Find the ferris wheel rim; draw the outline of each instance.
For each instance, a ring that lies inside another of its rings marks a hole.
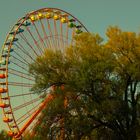
[[[17,28],[13,36],[14,39],[16,37],[16,33],[18,30],[26,20],[28,20],[29,17],[33,14],[35,14],[41,11],[48,10],[57,10],[67,14],[73,18],[79,23],[80,23],[87,33],[88,31],[84,25],[75,17],[71,14],[65,11],[58,8],[44,8],[34,11],[31,12],[26,14],[25,17],[20,18],[14,25],[8,34],[4,43],[3,48],[1,54],[1,56],[2,58],[3,50],[10,35],[10,32],[13,31],[13,27],[14,28],[16,24],[20,24],[17,26]],[[6,71],[5,69],[6,73],[5,74],[7,75],[6,80],[6,85],[7,91],[6,93],[8,97],[10,97],[8,87],[8,73],[9,75],[8,70],[8,64],[10,53],[9,49],[8,52],[8,57],[6,59]],[[12,114],[13,120],[15,124],[18,131],[19,134],[20,132],[20,130],[17,124],[16,125],[16,120],[12,110],[12,107],[10,102],[10,98],[8,98],[9,102],[9,107]],[[3,107],[3,113],[6,118],[6,113]],[[12,40],[9,45],[10,50],[12,46]],[[10,130],[11,130],[11,128],[9,124],[10,123],[7,123]],[[0,98],[2,99],[1,96],[0,94]],[[22,135],[18,136],[21,137],[21,136]],[[16,134],[15,136],[17,136]]]

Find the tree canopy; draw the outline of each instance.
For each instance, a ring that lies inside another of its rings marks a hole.
[[[38,57],[34,63],[30,65],[30,72],[35,78],[35,84],[32,89],[35,92],[39,94],[40,90],[50,87],[56,88],[52,94],[56,97],[45,109],[40,116],[41,124],[35,128],[36,136],[46,139],[52,139],[55,137],[66,139],[82,140],[86,139],[93,140],[91,139],[116,140],[135,140],[139,137],[140,129],[140,63],[140,35],[133,32],[127,32],[123,31],[117,27],[108,27],[106,34],[108,38],[106,42],[97,34],[83,33],[74,37],[75,42],[73,46],[66,47],[63,51],[59,50],[46,49],[43,55]]]
[[[0,140],[11,140],[13,139],[9,136],[8,135],[6,131],[5,130],[1,130],[0,135]]]

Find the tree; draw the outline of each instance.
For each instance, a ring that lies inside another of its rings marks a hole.
[[[0,140],[11,140],[13,139],[9,136],[8,135],[6,131],[4,130],[3,129],[0,133]]]
[[[134,140],[138,138],[140,127],[140,103],[139,99],[140,95],[140,54],[140,36],[132,32],[123,32],[117,27],[110,27],[107,32],[108,39],[106,43],[103,40],[98,34],[83,33],[75,37],[75,44],[62,51],[47,49],[44,54],[36,59],[36,62],[30,65],[30,73],[36,78],[35,84],[32,90],[38,93],[43,89],[50,87],[56,87],[52,96],[56,97],[42,113],[43,118],[42,123],[38,128],[36,128],[38,135],[46,135],[44,137],[50,138],[52,134],[58,136],[62,130],[67,138],[76,140],[85,139],[99,139]],[[64,104],[65,100],[67,103],[66,107]],[[60,86],[64,86],[63,90]],[[44,132],[46,129],[46,134]]]

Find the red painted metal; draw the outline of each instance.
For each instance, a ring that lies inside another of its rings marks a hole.
[[[51,101],[54,97],[55,96],[52,96],[51,94],[49,95],[48,96],[43,103],[42,103],[37,111],[35,111],[31,118],[30,118],[20,130],[20,132],[14,137],[19,138],[21,135],[26,129],[33,121],[44,108],[46,107],[47,103]]]
[[[0,107],[3,108],[8,108],[10,105],[9,104],[1,103],[0,102]]]
[[[2,79],[6,78],[6,75],[4,74],[0,74],[0,79]]]
[[[8,89],[2,88],[0,88],[0,93],[4,93],[8,91]]]

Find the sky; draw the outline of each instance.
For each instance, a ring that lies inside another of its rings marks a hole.
[[[113,26],[117,25],[118,26],[123,30],[129,31],[133,31],[139,33],[140,31],[140,0],[0,0],[0,48],[3,44],[7,34],[18,19],[22,17],[27,13],[31,11],[47,7],[52,7],[59,8],[66,11],[70,13],[81,21],[86,27],[89,31],[95,33],[99,33],[104,39],[106,30],[110,25]],[[2,111],[0,109],[0,129],[4,129],[7,128],[3,125],[2,121],[1,114]]]

